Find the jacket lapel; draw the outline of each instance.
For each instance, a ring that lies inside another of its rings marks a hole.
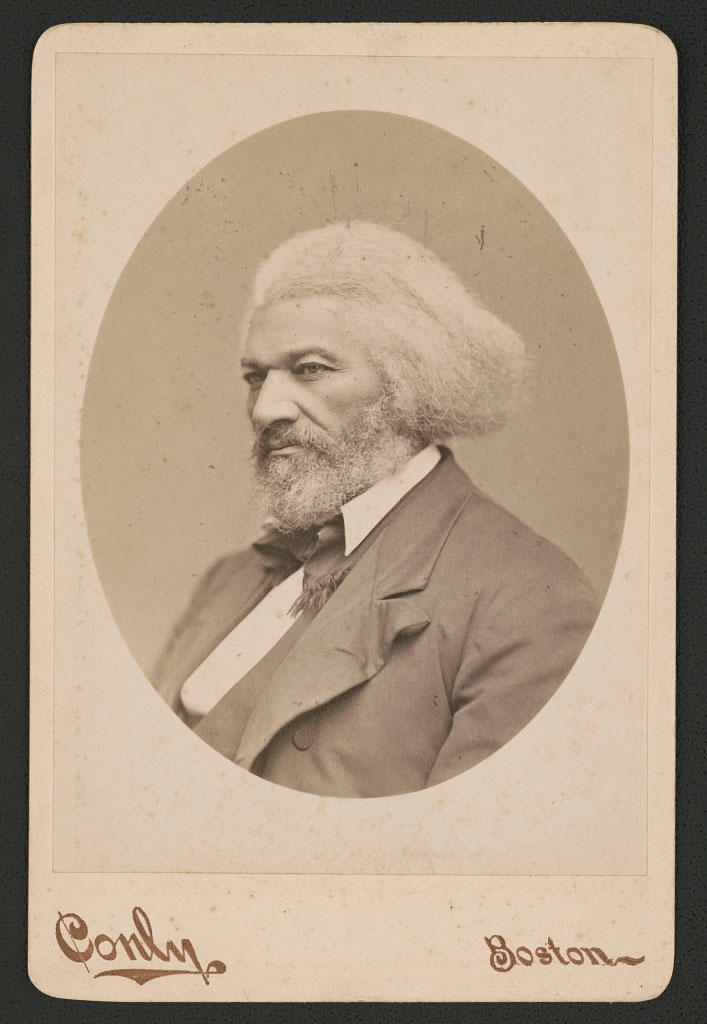
[[[156,689],[173,710],[187,721],[188,717],[181,706],[180,693],[183,683],[239,622],[258,604],[271,588],[271,581],[262,559],[254,549],[250,548],[225,558],[214,567],[199,587],[187,612],[179,623],[166,649],[162,653],[151,675],[151,680]]]
[[[473,492],[471,482],[458,468],[447,450],[435,469],[403,498],[363,543],[367,546],[355,567],[296,642],[288,656],[266,683],[244,728],[234,761],[248,770],[280,729],[302,714],[311,711],[369,680],[385,665],[396,638],[412,636],[426,628],[430,621],[421,596],[448,533]]]

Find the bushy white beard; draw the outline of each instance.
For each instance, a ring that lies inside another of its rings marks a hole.
[[[257,497],[265,517],[285,533],[299,532],[323,523],[338,513],[342,505],[367,489],[383,477],[398,470],[419,448],[412,438],[400,435],[393,429],[390,398],[385,396],[367,408],[341,435],[334,436],[312,426],[302,427],[295,424],[276,430],[269,427],[271,439],[301,444],[302,448],[294,454],[287,456],[268,455],[265,446],[268,430],[262,432],[253,449]]]

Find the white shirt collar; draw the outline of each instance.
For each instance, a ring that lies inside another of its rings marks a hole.
[[[441,458],[441,453],[437,445],[431,444],[411,458],[400,470],[379,480],[371,487],[342,506],[341,511],[344,520],[345,536],[345,555],[348,556],[399,501],[434,468]]]

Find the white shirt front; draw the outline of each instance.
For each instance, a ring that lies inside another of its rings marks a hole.
[[[294,621],[289,611],[302,590],[303,567],[271,590],[261,601],[225,638],[185,682],[181,691],[181,701],[191,715],[203,716],[270,651],[288,630]],[[392,508],[433,469],[440,459],[441,453],[436,445],[431,445],[414,456],[397,472],[379,480],[373,486],[344,505],[341,510],[344,521],[346,555],[350,555]]]

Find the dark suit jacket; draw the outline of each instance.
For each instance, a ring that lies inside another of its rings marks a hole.
[[[557,548],[477,490],[445,450],[443,460],[382,521],[371,536],[365,552],[323,609],[305,626],[296,622],[286,643],[290,652],[271,671],[250,673],[198,725],[197,732],[242,767],[276,783],[315,794],[362,798],[400,794],[435,785],[476,765],[497,750],[529,722],[553,694],[574,663],[592,627],[597,612],[593,592],[575,564]],[[207,573],[157,665],[152,682],[176,711],[181,685],[232,628],[260,601],[270,585],[259,556],[252,548],[222,559]]]

